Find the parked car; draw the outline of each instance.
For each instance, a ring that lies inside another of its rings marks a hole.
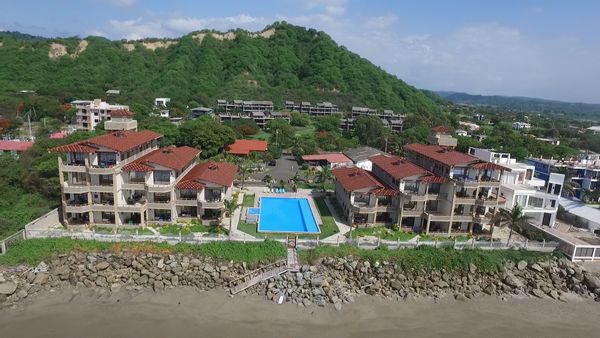
[[[276,164],[276,160],[273,160],[269,161],[268,165],[271,166],[276,166],[277,162]]]

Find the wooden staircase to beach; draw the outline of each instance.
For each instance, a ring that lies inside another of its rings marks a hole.
[[[288,244],[287,253],[287,260],[274,263],[255,270],[231,282],[230,293],[232,294],[236,294],[249,288],[261,282],[272,278],[282,274],[288,271],[295,272],[300,270],[296,248],[296,237],[288,237],[287,244]]]

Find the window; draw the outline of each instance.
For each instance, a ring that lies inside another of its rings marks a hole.
[[[514,204],[523,207],[526,205],[527,200],[527,196],[525,195],[516,195],[514,199]]]
[[[170,171],[158,171],[158,170],[153,172],[154,178],[154,183],[157,184],[169,184],[170,182]]]
[[[534,207],[538,208],[542,208],[543,206],[543,199],[538,197],[530,196],[528,203],[528,205]]]

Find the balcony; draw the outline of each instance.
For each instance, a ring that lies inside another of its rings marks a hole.
[[[224,204],[223,201],[202,201],[204,202],[200,202],[202,208],[207,209],[220,209],[224,208]]]
[[[161,193],[170,192],[173,188],[173,186],[169,183],[163,183],[165,184],[158,183],[160,184],[155,183],[153,184],[149,184],[148,187],[148,191],[151,192],[156,192]]]
[[[113,192],[114,188],[112,185],[90,185],[88,189],[92,192]]]
[[[474,205],[475,203],[475,198],[473,197],[468,196],[464,195],[456,195],[454,200],[455,204]]]
[[[90,188],[88,184],[87,186],[87,182],[64,182],[62,186],[62,189],[64,193],[73,193],[77,194],[86,193],[90,191]]]
[[[114,212],[114,208],[115,209],[114,205],[104,204],[92,204],[91,207],[91,211],[97,211]]]
[[[374,205],[369,205],[369,201],[355,199],[354,203],[352,203],[352,208],[354,212],[361,213],[368,213],[375,212],[376,210],[376,206]]]
[[[66,212],[71,213],[82,213],[91,211],[91,208],[89,204],[69,204],[69,202],[68,201],[64,207]]]
[[[469,213],[464,213],[466,214],[454,214],[453,219],[454,222],[472,222],[473,220],[473,215]]]
[[[451,216],[448,214],[443,213],[436,211],[425,211],[424,213],[430,221],[449,221],[451,220]]]

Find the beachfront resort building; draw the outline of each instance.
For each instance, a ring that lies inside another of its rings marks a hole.
[[[502,165],[480,159],[474,156],[458,152],[451,147],[437,144],[415,144],[404,146],[406,157],[401,157],[380,153],[367,157],[372,166],[370,171],[358,166],[334,169],[333,173],[336,179],[336,196],[346,218],[352,223],[359,226],[372,226],[379,223],[396,223],[403,227],[428,233],[457,234],[476,231],[488,227],[494,214],[506,203],[506,199],[501,197],[500,186],[502,175],[510,170]],[[437,128],[433,133],[445,135],[448,131]],[[430,139],[439,144],[440,137]],[[449,143],[444,135],[445,144]]]
[[[223,199],[230,198],[237,166],[225,163],[196,163],[200,151],[190,147],[159,147],[160,134],[147,130],[141,131],[123,130],[108,133],[81,141],[53,148],[49,151],[65,154],[66,160],[58,158],[59,174],[62,198],[60,212],[61,221],[67,226],[78,226],[101,225],[107,227],[135,227],[144,226],[150,223],[173,222],[184,219],[199,219],[206,223],[218,219],[223,211]]]
[[[95,128],[101,121],[109,119],[113,111],[120,110],[129,110],[128,105],[110,104],[99,99],[96,99],[92,101],[82,101],[84,100],[73,101],[72,104],[77,110],[76,117],[76,125],[78,130],[86,130],[90,131],[95,129]]]

